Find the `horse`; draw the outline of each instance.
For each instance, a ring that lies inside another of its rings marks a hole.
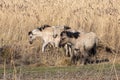
[[[56,26],[56,27],[54,27],[54,31],[53,32],[54,34],[53,35],[55,37],[59,38],[59,40],[60,40],[60,35],[62,31],[70,31],[70,32],[76,32],[77,31],[81,32],[81,34],[84,34],[84,31],[81,30],[80,29],[76,30],[76,29],[73,29],[68,26],[62,26],[62,27]],[[67,43],[67,44],[61,46],[59,45],[59,47],[64,47],[65,50],[66,56],[68,56],[68,57],[72,56],[72,48],[71,48],[71,43]],[[64,28],[63,28],[64,27]],[[60,42],[60,41],[59,41]]]
[[[78,57],[79,57],[82,65],[86,64],[86,63],[89,59],[90,57],[96,54],[96,50],[98,42],[98,40],[97,35],[93,32],[85,33],[81,33],[77,31],[76,32],[66,31],[62,31],[60,35],[61,39],[60,37],[60,44],[59,42],[60,47],[62,45],[68,44],[66,43],[71,43],[72,47],[72,55],[71,60],[74,64],[76,60],[73,58]]]
[[[59,27],[59,30],[61,28],[66,30],[67,29],[71,28],[69,27],[63,26],[52,26],[48,25],[44,25],[35,29],[33,29],[33,30],[28,32],[29,39],[29,43],[32,44],[33,42],[36,38],[36,37],[40,37],[43,41],[42,50],[42,52],[45,52],[45,49],[48,44],[50,44],[55,47],[59,47],[59,44],[60,38],[56,36],[55,38],[54,33],[54,32],[56,28],[57,27],[58,28]],[[66,44],[65,48],[66,51],[69,51],[67,50],[66,49],[69,49],[66,47],[68,47]]]

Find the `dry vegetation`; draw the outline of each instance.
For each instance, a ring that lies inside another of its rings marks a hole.
[[[95,32],[105,45],[108,46],[113,49],[116,50],[116,53],[119,53],[120,47],[120,1],[118,0],[0,0],[0,47],[2,47],[5,49],[2,53],[4,53],[4,56],[7,56],[6,62],[9,63],[13,64],[12,60],[15,60],[14,65],[18,65],[18,66],[26,64],[32,64],[32,66],[36,66],[45,65],[45,66],[49,65],[53,66],[54,65],[62,65],[60,64],[66,65],[70,65],[68,59],[63,59],[64,61],[65,62],[61,62],[61,58],[65,58],[64,57],[63,49],[58,51],[56,50],[50,51],[48,48],[48,51],[44,54],[41,53],[41,43],[40,38],[36,40],[32,46],[28,42],[28,35],[27,35],[29,31],[39,26],[44,24],[55,25],[68,25],[73,28],[80,29],[82,29],[87,32],[91,31]],[[0,53],[0,63],[3,64],[4,62],[3,57],[4,59],[3,54],[1,55]],[[99,52],[102,53],[107,53],[103,50]],[[110,60],[114,59],[113,55],[112,58],[110,55]],[[118,62],[120,61],[117,57]],[[13,56],[15,57],[10,57]]]
[[[92,31],[96,32],[100,39],[104,40],[103,41],[116,49],[120,49],[120,26],[120,1],[118,0],[91,0],[93,1],[87,0],[43,0],[34,0],[36,1],[28,0],[20,0],[22,1],[16,0],[1,0],[0,3],[0,39],[6,42],[5,44],[11,44],[15,42],[19,43],[22,45],[28,44],[27,43],[28,41],[27,32],[43,24],[58,25],[68,25],[71,27],[76,28],[80,28],[85,30],[86,31]]]

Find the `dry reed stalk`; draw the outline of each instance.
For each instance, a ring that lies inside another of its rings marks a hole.
[[[4,80],[6,80],[6,59],[4,59]]]

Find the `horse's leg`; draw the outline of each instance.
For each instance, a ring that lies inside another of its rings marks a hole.
[[[49,42],[44,42],[42,46],[42,52],[45,52],[45,48],[48,43]]]
[[[96,42],[93,49],[94,55],[93,54],[94,59],[93,62],[96,62],[97,60],[97,55],[98,57],[97,50],[97,44]]]
[[[86,59],[85,55],[81,55],[80,57],[81,63],[81,65],[84,65],[86,60]]]
[[[71,45],[68,45],[68,50],[69,56],[72,56],[73,55],[72,50],[72,49]]]
[[[74,54],[71,58],[71,60],[72,64],[76,64],[76,56]]]
[[[87,52],[89,56],[88,57],[88,61],[91,65],[93,63],[97,60],[97,56],[96,52],[97,54],[96,49],[96,43],[95,43],[92,48],[88,51]]]
[[[69,58],[69,54],[68,43],[67,45],[66,43],[64,47],[66,56],[68,56]]]
[[[55,47],[55,43],[54,42],[50,42],[50,44],[53,46],[51,47]]]
[[[83,53],[84,57],[84,64],[90,63],[91,60],[89,56],[87,51],[84,51],[84,55]]]
[[[71,51],[71,56],[70,54],[71,59],[71,63],[74,64],[75,64],[75,54],[74,56],[75,52],[74,54],[74,48],[72,46]]]
[[[87,64],[86,63],[87,57],[87,53],[84,49],[84,47],[81,47],[80,50],[80,57],[81,65]]]

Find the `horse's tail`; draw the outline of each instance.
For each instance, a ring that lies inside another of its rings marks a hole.
[[[115,48],[106,43],[102,40],[99,38],[98,39],[98,43],[97,47],[98,49],[101,48],[105,50],[105,51],[110,53],[115,54],[116,52]]]

